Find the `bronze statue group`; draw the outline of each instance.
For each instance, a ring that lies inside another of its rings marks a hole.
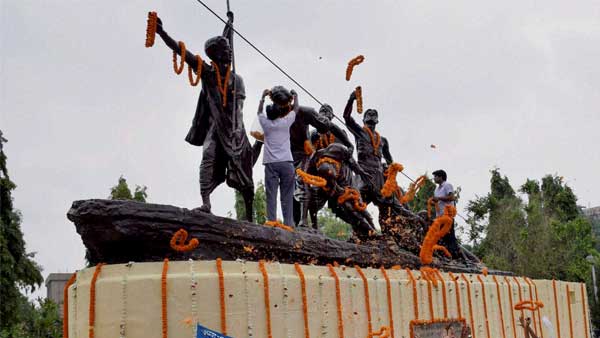
[[[222,35],[207,40],[204,48],[210,64],[185,49],[185,45],[172,39],[165,31],[161,20],[156,17],[155,31],[173,52],[174,64],[178,55],[186,64],[189,68],[191,82],[193,71],[203,83],[192,124],[186,139],[190,144],[203,147],[199,181],[202,200],[201,211],[211,212],[210,194],[223,182],[240,192],[244,199],[247,221],[253,221],[253,201],[254,197],[253,168],[264,145],[263,163],[265,167],[265,184],[267,199],[267,212],[269,221],[276,221],[277,193],[279,189],[284,225],[318,229],[317,212],[327,204],[335,215],[352,226],[354,235],[351,240],[357,242],[372,241],[393,238],[400,247],[418,250],[422,238],[432,220],[422,213],[416,214],[410,211],[401,200],[402,192],[396,185],[393,193],[383,194],[384,188],[394,165],[388,141],[376,131],[380,116],[376,109],[368,109],[363,113],[362,126],[352,117],[353,104],[356,99],[355,91],[351,93],[343,113],[346,128],[353,134],[356,144],[357,160],[353,158],[354,146],[343,129],[333,123],[334,111],[330,105],[324,103],[318,111],[310,107],[299,105],[298,94],[279,85],[263,92],[258,109],[258,118],[263,133],[250,133],[258,139],[252,146],[247,136],[242,117],[243,104],[246,96],[243,79],[232,70],[233,13],[228,12],[228,20]],[[442,203],[454,203],[452,186],[446,182],[446,172],[438,171],[433,173],[438,186],[433,200]],[[462,256],[452,230],[443,240],[455,258]],[[381,233],[377,232],[372,218],[366,207],[371,202],[378,208]],[[271,103],[264,105],[267,96]],[[395,173],[392,178],[395,186]]]

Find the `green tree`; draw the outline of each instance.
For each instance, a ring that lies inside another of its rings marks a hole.
[[[58,305],[49,299],[37,298],[37,305],[33,302],[28,301],[26,297],[22,297],[19,302],[19,321],[9,329],[6,329],[0,332],[0,338],[29,338],[33,337],[40,338],[58,338],[62,337],[62,321],[59,314]]]
[[[134,200],[140,202],[146,202],[147,196],[147,186],[140,186],[136,185],[133,195],[130,189],[125,178],[121,175],[116,186],[112,186],[109,198],[112,200]]]
[[[352,235],[352,227],[348,224],[340,219],[333,213],[331,209],[327,208],[322,208],[319,212],[317,216],[320,230],[327,236],[334,239],[343,240],[348,240]]]
[[[414,200],[408,203],[409,208],[414,212],[418,212],[427,209],[427,200],[433,196],[436,187],[434,182],[428,177],[424,184],[421,188],[416,194]]]
[[[468,203],[469,218],[472,229],[471,239],[475,246],[474,250],[490,268],[512,271],[516,274],[541,279],[556,279],[579,282],[587,282],[589,291],[594,289],[591,280],[591,265],[585,258],[590,255],[598,257],[598,252],[595,248],[597,241],[592,230],[592,225],[583,215],[577,205],[577,199],[571,188],[564,184],[561,177],[550,175],[544,176],[541,181],[527,179],[518,191],[526,196],[526,202],[519,198],[506,177],[501,175],[498,169],[493,169],[490,184],[490,193],[483,197],[478,197]],[[599,305],[590,300],[593,321],[600,325]],[[475,240],[482,237],[480,243]]]
[[[7,140],[2,137],[2,132],[0,131],[0,248],[0,330],[5,331],[20,323],[20,305],[24,297],[19,290],[33,291],[43,283],[40,266],[33,260],[34,253],[27,253],[20,225],[21,221],[21,214],[13,208],[13,199],[11,193],[16,186],[10,179],[7,168],[7,158],[2,147]]]
[[[266,194],[265,187],[262,181],[260,181],[256,189],[253,204],[253,214],[254,222],[258,224],[263,224],[267,221],[266,204]],[[236,220],[246,220],[246,210],[243,197],[236,189],[235,194],[235,203],[234,207],[236,215]]]

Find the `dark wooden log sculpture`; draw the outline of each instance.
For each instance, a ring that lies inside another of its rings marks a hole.
[[[166,257],[173,260],[196,259],[215,259],[219,257],[228,260],[242,259],[251,260],[265,259],[288,263],[321,264],[334,263],[375,267],[390,267],[398,265],[404,268],[419,268],[420,262],[417,256],[397,246],[394,240],[387,240],[383,237],[376,241],[358,244],[331,239],[316,231],[298,228],[292,232],[281,229],[217,216],[199,211],[164,205],[126,201],[93,199],[74,202],[67,216],[74,223],[88,251],[88,258],[92,264],[100,262],[113,263],[160,261]],[[199,246],[190,252],[180,253],[170,248],[170,241],[175,232],[184,228],[191,238],[196,238],[199,242]],[[483,265],[477,263],[442,260],[434,259],[434,267],[447,271],[477,273],[482,271]]]

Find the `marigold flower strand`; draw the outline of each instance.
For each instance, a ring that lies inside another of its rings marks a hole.
[[[68,297],[68,290],[71,285],[75,282],[76,278],[76,273],[74,273],[69,279],[65,285],[63,289],[63,336],[64,338],[68,338],[69,336],[68,326],[69,322],[69,318]]]
[[[271,318],[270,307],[269,285],[268,274],[266,269],[264,260],[259,260],[259,268],[261,272],[263,277],[264,299],[265,304],[266,318],[267,332],[268,338],[272,338]]]
[[[294,265],[299,277],[301,286],[301,291],[303,311],[304,328],[305,334],[305,338],[310,338],[308,315],[306,285],[305,277],[300,264],[296,263]]]
[[[94,338],[95,312],[96,303],[95,305],[96,297],[96,283],[99,275],[104,264],[105,263],[100,263],[96,265],[92,279],[90,283],[90,294],[89,313],[89,317],[88,322],[89,326],[89,330],[88,334],[89,338]]]
[[[149,12],[148,13],[147,23],[146,36],[145,47],[152,47],[154,44],[156,31],[157,29],[157,13],[153,11]]]
[[[163,262],[163,265],[161,277],[161,309],[162,331],[162,338],[168,338],[168,331],[167,308],[167,279],[168,263],[169,261],[166,257]]]
[[[216,263],[218,275],[219,285],[220,307],[221,331],[223,335],[227,335],[226,307],[225,298],[224,281],[224,277],[221,258],[217,258]]]
[[[394,335],[394,331],[393,310],[393,306],[391,288],[391,283],[386,271],[383,265],[380,269],[384,278],[386,282],[386,290],[388,306],[388,310],[389,326],[390,330],[391,338],[395,338]]]
[[[178,53],[175,51],[173,51],[173,67],[176,74],[178,75],[182,73],[185,66],[185,62],[186,48],[185,43],[179,40],[178,44],[180,51],[181,58],[179,67],[177,64],[177,57]]]
[[[189,64],[188,66],[188,78],[191,86],[197,86],[200,81],[203,66],[203,62],[202,58],[198,55],[195,55],[197,66],[195,70],[196,75],[196,79],[193,78],[193,73],[192,68]]]

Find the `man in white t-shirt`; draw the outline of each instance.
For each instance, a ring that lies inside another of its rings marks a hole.
[[[298,109],[298,99],[295,91],[289,91],[281,86],[277,86],[272,89],[264,91],[259,106],[258,115],[259,121],[264,133],[264,144],[263,163],[265,167],[265,184],[267,208],[267,217],[269,221],[276,221],[277,213],[277,190],[280,189],[280,198],[284,224],[294,226],[293,215],[293,197],[295,172],[290,143],[290,126],[294,123]],[[274,104],[266,106],[266,115],[263,111],[264,99],[269,94]]]
[[[445,206],[448,205],[455,205],[455,199],[453,186],[447,182],[447,173],[443,170],[437,170],[433,172],[434,182],[438,185],[435,190],[432,200],[437,203],[436,213],[436,217],[443,215]],[[455,234],[454,223],[450,231],[450,232],[441,239],[441,243],[448,249],[454,258],[460,257],[460,249]]]

